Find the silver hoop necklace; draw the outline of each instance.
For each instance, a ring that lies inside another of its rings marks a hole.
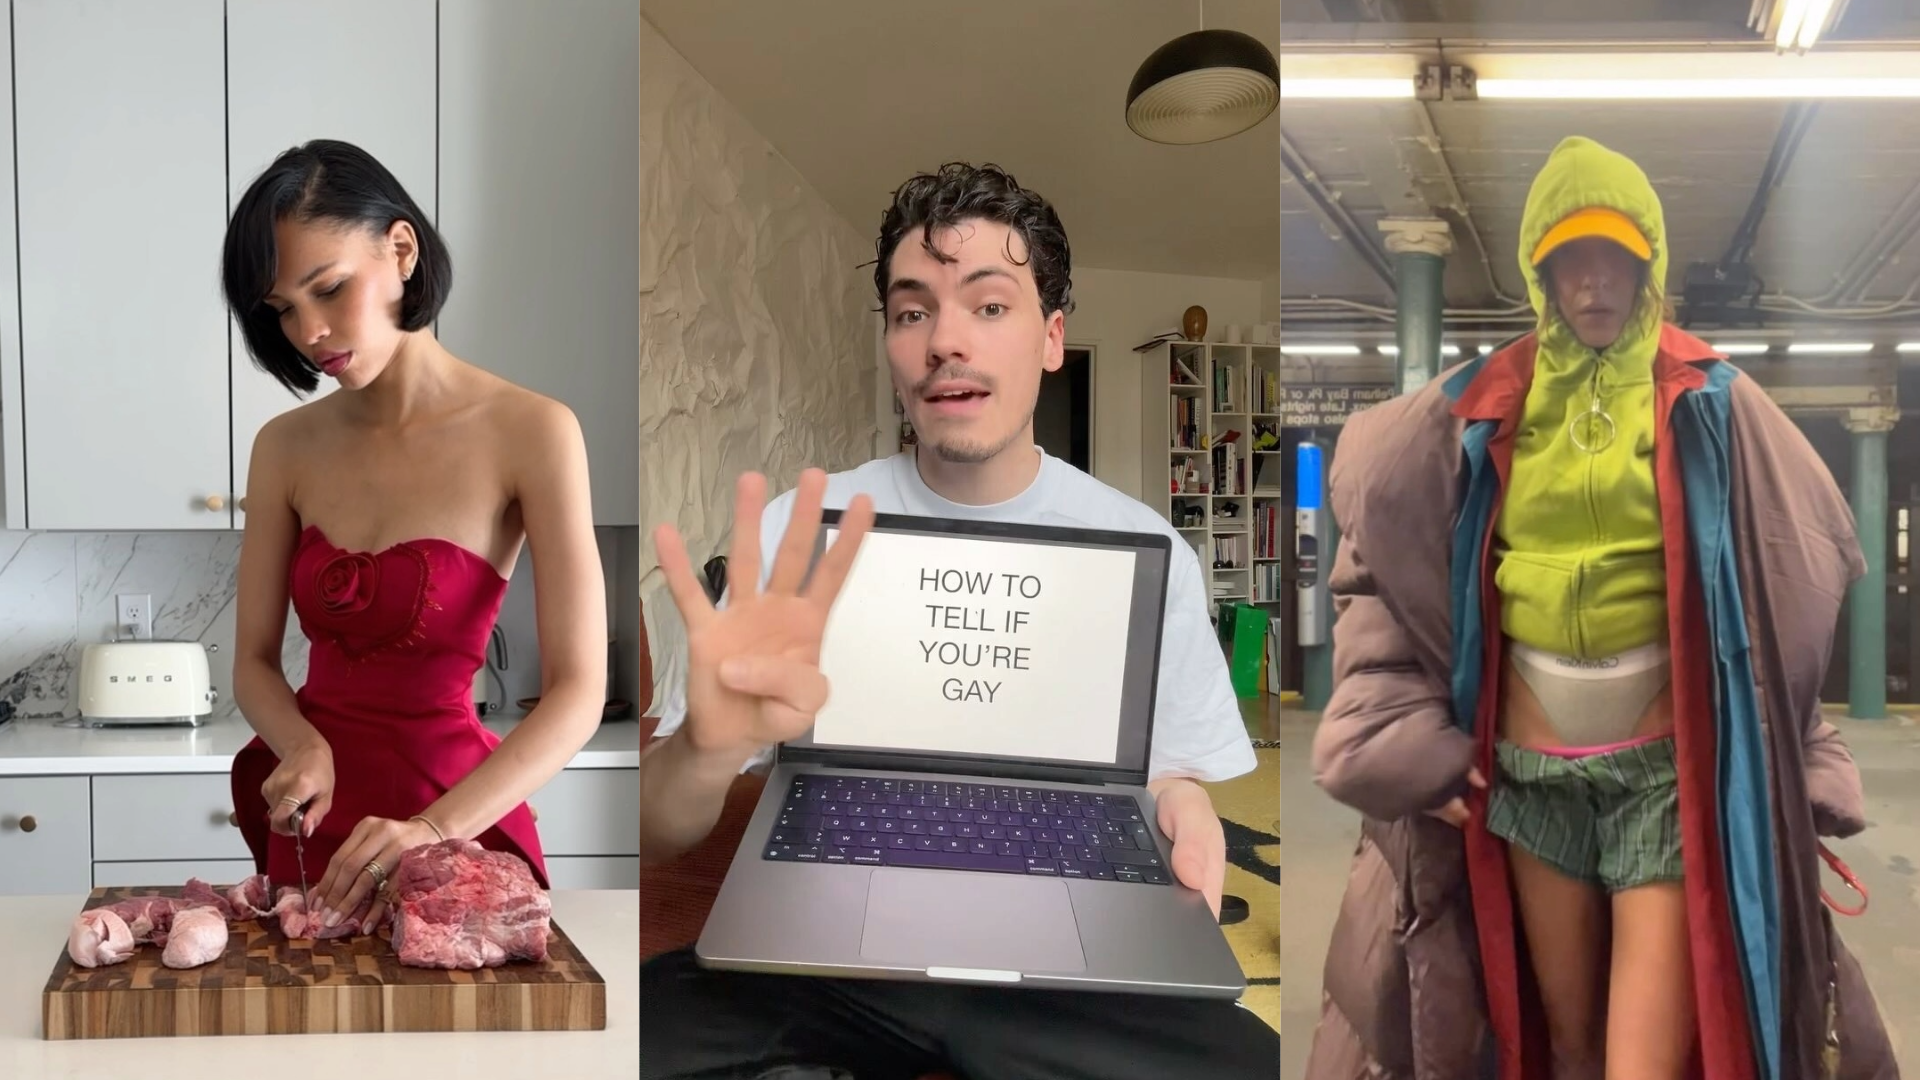
[[[1596,354],[1596,361],[1590,394],[1590,405],[1588,409],[1570,420],[1568,430],[1570,439],[1576,448],[1590,455],[1596,455],[1607,449],[1615,439],[1617,430],[1616,423],[1601,404],[1600,380],[1601,362]]]

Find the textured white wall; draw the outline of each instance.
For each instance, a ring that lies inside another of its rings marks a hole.
[[[742,471],[761,470],[775,492],[789,488],[802,468],[846,469],[871,459],[876,448],[875,341],[871,275],[872,241],[831,210],[785,159],[643,18],[641,26],[640,125],[640,452],[641,594],[658,691],[677,678],[675,651],[685,635],[657,567],[652,530],[663,522],[675,523],[687,541],[696,569],[728,544],[734,484]]]
[[[1066,342],[1094,347],[1092,471],[1096,478],[1132,497],[1140,497],[1141,420],[1140,357],[1132,348],[1160,332],[1178,329],[1184,309],[1196,303],[1208,310],[1208,337],[1222,341],[1225,325],[1260,322],[1262,286],[1258,281],[1076,267],[1072,278],[1076,311],[1066,319]]]

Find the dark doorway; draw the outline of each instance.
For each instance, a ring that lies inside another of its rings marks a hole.
[[[1035,441],[1050,455],[1066,461],[1082,471],[1091,473],[1091,400],[1092,350],[1070,346],[1065,349],[1064,361],[1059,371],[1044,373],[1033,420]]]

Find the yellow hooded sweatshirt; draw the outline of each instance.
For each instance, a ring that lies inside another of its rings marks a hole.
[[[1665,572],[1653,456],[1655,433],[1653,364],[1664,315],[1663,285],[1668,257],[1661,204],[1644,172],[1629,159],[1586,138],[1567,138],[1553,151],[1530,190],[1521,225],[1520,260],[1538,322],[1538,356],[1516,441],[1510,483],[1495,527],[1503,629],[1511,639],[1546,652],[1588,660],[1608,657],[1665,639]],[[1619,340],[1599,354],[1581,343],[1547,296],[1532,255],[1545,235],[1569,215],[1589,207],[1615,210],[1633,221],[1653,251],[1646,285]],[[1596,387],[1601,406],[1616,425],[1611,443],[1593,454],[1575,444],[1568,427],[1591,408]]]

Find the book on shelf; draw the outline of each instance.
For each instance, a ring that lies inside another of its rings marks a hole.
[[[1248,567],[1248,537],[1242,533],[1212,536],[1213,562],[1215,570],[1240,570]]]
[[[1170,386],[1185,387],[1199,387],[1202,381],[1189,362],[1187,357],[1175,353],[1170,355],[1170,367],[1169,380]]]
[[[1274,372],[1257,370],[1254,374],[1252,411],[1257,414],[1275,414],[1279,412],[1279,375]]]
[[[1255,506],[1252,516],[1254,532],[1254,557],[1258,559],[1275,559],[1280,557],[1280,508],[1272,503]]]
[[[1216,441],[1212,449],[1212,462],[1216,493],[1224,495],[1244,495],[1246,491],[1246,457],[1236,430],[1229,430]]]

